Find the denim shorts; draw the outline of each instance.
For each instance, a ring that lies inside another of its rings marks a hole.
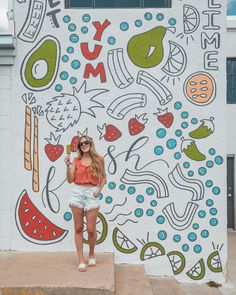
[[[75,207],[80,208],[85,210],[83,211],[88,211],[100,207],[100,201],[97,196],[96,198],[93,194],[97,189],[99,187],[95,186],[85,186],[74,184],[73,185],[72,192],[69,202],[70,207]]]

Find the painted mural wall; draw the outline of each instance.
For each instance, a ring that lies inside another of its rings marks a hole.
[[[224,57],[225,6],[221,1],[215,0],[188,1],[174,0],[170,9],[130,9],[96,10],[64,9],[64,0],[16,0],[15,5],[17,40],[17,57],[14,65],[12,123],[14,144],[12,156],[12,196],[12,249],[39,251],[74,251],[72,216],[68,204],[71,187],[65,180],[64,156],[71,151],[71,157],[76,156],[75,149],[79,136],[86,133],[93,138],[99,153],[105,156],[107,184],[99,197],[101,205],[97,226],[98,237],[96,250],[115,252],[115,262],[137,263],[144,264],[148,274],[175,276],[176,280],[192,282],[224,281],[227,258],[226,231],[225,144],[225,62]],[[84,241],[87,242],[85,225]]]

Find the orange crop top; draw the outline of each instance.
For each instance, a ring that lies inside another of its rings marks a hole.
[[[99,179],[99,178],[93,175],[91,166],[86,166],[81,163],[81,159],[75,159],[75,174],[74,183],[79,185],[88,184],[99,185],[100,180]],[[99,159],[102,165],[103,165],[104,161],[103,157],[99,155]]]

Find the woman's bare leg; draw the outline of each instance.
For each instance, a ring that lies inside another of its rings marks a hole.
[[[88,234],[89,252],[89,258],[94,258],[95,256],[94,251],[96,243],[97,238],[96,225],[99,208],[88,211],[86,211],[87,229]]]

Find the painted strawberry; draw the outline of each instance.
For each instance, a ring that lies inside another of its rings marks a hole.
[[[97,128],[100,134],[100,139],[104,137],[105,140],[111,142],[109,141],[114,141],[121,137],[122,135],[122,134],[118,128],[111,124],[106,125],[105,123],[102,127],[97,126]]]
[[[163,110],[161,109],[156,109],[158,110],[156,114],[155,112],[154,115],[157,115],[157,120],[161,123],[167,128],[170,128],[173,123],[174,117],[172,113],[170,112],[168,112],[168,108],[167,108]]]
[[[136,135],[140,133],[144,130],[145,126],[146,122],[147,124],[148,119],[144,117],[148,114],[145,113],[139,116],[135,115],[135,118],[131,118],[128,123],[129,132],[132,136]]]
[[[59,143],[61,136],[60,134],[57,138],[56,138],[52,132],[50,134],[50,138],[46,138],[44,139],[48,142],[45,146],[44,149],[46,154],[50,161],[54,162],[55,161],[63,154],[64,148],[63,146],[59,144]]]

